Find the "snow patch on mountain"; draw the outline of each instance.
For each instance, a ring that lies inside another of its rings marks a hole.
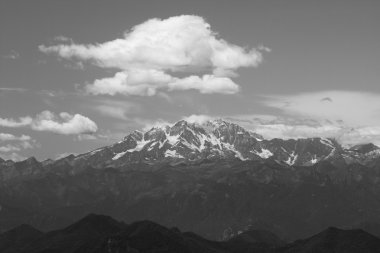
[[[250,151],[250,152],[255,154],[259,156],[264,159],[266,159],[272,156],[273,156],[273,154],[270,150],[263,148],[262,148],[260,152],[255,150]]]
[[[236,150],[234,145],[227,143],[223,143],[223,145],[226,149],[231,151],[235,153],[235,157],[239,158],[240,160],[244,160],[242,161],[248,160],[248,158],[244,158],[244,156],[237,150]]]
[[[126,150],[125,152],[121,152],[116,154],[112,159],[113,160],[117,160],[124,156],[127,152]]]
[[[296,152],[292,152],[289,156],[287,160],[284,162],[291,166],[294,165],[298,157],[299,156],[294,153]]]
[[[184,158],[182,155],[178,154],[176,150],[166,150],[164,155],[166,156],[164,157],[169,157],[180,158]]]
[[[138,141],[136,146],[134,147],[136,148],[128,149],[127,152],[130,152],[141,151],[145,146],[147,144],[151,141],[149,140],[140,140],[142,141]]]

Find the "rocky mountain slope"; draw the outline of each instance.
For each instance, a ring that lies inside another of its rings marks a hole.
[[[94,212],[109,215],[126,222],[148,219],[170,227],[176,226],[183,230],[193,231],[209,239],[227,239],[251,227],[271,231],[288,240],[309,236],[329,226],[356,227],[360,224],[380,224],[380,177],[379,148],[370,144],[355,146],[347,150],[334,140],[321,138],[291,140],[265,139],[232,123],[219,120],[199,125],[181,121],[171,126],[154,128],[144,133],[135,131],[119,142],[78,156],[71,155],[61,159],[40,162],[33,158],[20,162],[0,161],[0,232],[24,223],[30,224],[41,230],[56,229],[67,225],[89,213]]]

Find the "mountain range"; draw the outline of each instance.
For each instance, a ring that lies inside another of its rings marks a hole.
[[[228,240],[252,227],[273,232],[288,241],[308,237],[330,226],[349,228],[370,228],[372,234],[380,235],[380,148],[372,144],[363,144],[345,148],[334,139],[322,138],[290,139],[267,139],[236,124],[222,120],[213,120],[201,124],[191,123],[183,120],[171,125],[154,127],[145,132],[134,131],[117,143],[78,155],[72,155],[56,160],[37,161],[34,157],[20,162],[0,160],[0,231],[5,231],[20,224],[27,223],[43,231],[61,228],[68,225],[89,213],[99,213],[111,216],[129,223],[147,219],[171,227],[176,226],[181,230],[192,231],[211,240]]]
[[[321,253],[376,253],[380,248],[380,239],[362,230],[343,230],[331,227],[311,237],[287,244],[271,232],[260,230],[251,230],[241,233],[226,241],[213,241],[205,239],[191,232],[183,232],[174,227],[170,229],[150,221],[139,221],[129,224],[117,221],[108,216],[91,214],[64,228],[44,233],[28,225],[21,225],[0,235],[0,250],[4,253],[40,253],[44,252],[67,253],[105,253],[143,253],[151,252],[174,253],[182,252],[187,253],[256,253],[304,253],[308,252]]]

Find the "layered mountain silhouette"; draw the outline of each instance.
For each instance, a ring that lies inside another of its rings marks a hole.
[[[362,228],[371,233],[380,221],[380,149],[371,143],[345,148],[333,139],[319,138],[288,140],[274,139],[268,140],[235,124],[221,120],[198,124],[180,121],[170,126],[155,127],[145,132],[134,131],[119,142],[81,155],[71,155],[61,159],[38,162],[34,157],[18,162],[0,160],[0,232],[6,231],[23,223],[30,224],[43,232],[67,226],[89,213],[98,213],[111,216],[128,223],[140,220],[151,220],[168,227],[177,227],[183,231],[192,231],[210,240],[229,239],[253,227],[257,230],[269,231],[287,240],[309,237],[330,226],[349,228]]]
[[[279,253],[289,252],[300,253],[308,252],[321,253],[354,253],[363,252],[374,253],[380,250],[380,239],[361,230],[342,230],[335,228],[329,228],[309,238],[286,244],[275,235],[269,232],[261,230],[252,230],[246,231],[226,241],[210,241],[190,232],[182,232],[176,228],[170,229],[150,221],[140,221],[129,224],[119,222],[107,216],[91,214],[63,229],[43,233],[29,226],[24,225],[0,235],[1,253],[40,253],[45,252],[68,253],[138,253],[149,252],[176,253],[180,252],[187,253],[235,253],[256,252]]]

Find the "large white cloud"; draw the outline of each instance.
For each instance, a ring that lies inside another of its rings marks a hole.
[[[161,19],[151,19],[134,27],[121,38],[99,44],[82,45],[73,43],[50,46],[40,45],[39,50],[46,53],[55,53],[64,58],[90,62],[105,68],[115,68],[123,71],[110,78],[98,79],[93,83],[86,86],[86,90],[94,94],[107,94],[112,95],[119,93],[126,95],[155,95],[158,88],[181,89],[181,90],[196,89],[203,93],[238,93],[238,87],[229,77],[234,76],[237,69],[243,67],[255,67],[262,62],[262,48],[248,50],[242,47],[229,43],[221,38],[211,30],[210,26],[202,17],[191,15],[184,15]],[[177,72],[193,74],[181,80],[174,76]],[[203,76],[191,76],[199,73],[208,73]],[[189,82],[193,80],[196,84]]]
[[[29,127],[34,130],[39,131],[47,131],[65,135],[71,135],[84,134],[95,133],[98,129],[96,123],[87,117],[80,114],[75,114],[73,115],[66,112],[62,112],[58,115],[55,114],[49,111],[44,111],[38,114],[34,118],[30,117],[22,117],[17,120],[13,119],[9,119],[5,118],[0,120],[0,125],[6,127],[11,127],[11,128],[24,126],[25,127]],[[7,134],[2,134],[0,138],[9,138],[7,139],[17,138],[16,136],[12,136]],[[28,138],[28,136],[23,135],[18,139],[23,139]]]

